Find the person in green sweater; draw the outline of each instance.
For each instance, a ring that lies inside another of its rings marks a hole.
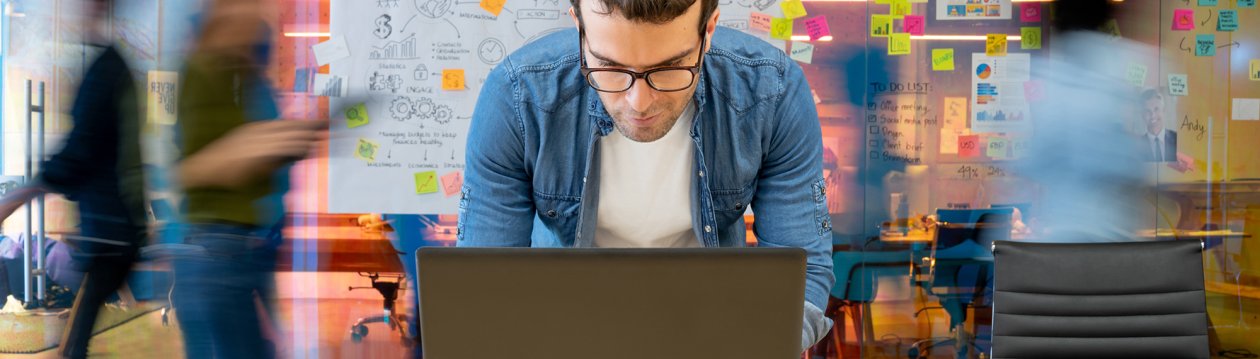
[[[263,72],[268,58],[269,29],[260,17],[258,0],[220,0],[211,6],[205,25],[183,72],[179,114],[181,157],[179,176],[185,191],[183,241],[196,250],[174,258],[175,279],[173,305],[184,338],[186,358],[269,358],[275,356],[274,345],[265,339],[256,300],[268,303],[284,211],[281,198],[287,187],[287,165],[307,156],[323,136],[327,121],[276,119],[280,116]]]

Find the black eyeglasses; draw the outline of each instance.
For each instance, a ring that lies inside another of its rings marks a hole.
[[[629,90],[637,79],[644,79],[651,88],[663,92],[674,92],[687,89],[693,84],[701,66],[706,39],[702,34],[699,48],[700,54],[694,66],[672,66],[656,68],[641,72],[615,68],[588,68],[585,59],[584,43],[585,41],[584,30],[580,30],[580,37],[579,41],[581,73],[591,87],[600,92],[618,93]]]

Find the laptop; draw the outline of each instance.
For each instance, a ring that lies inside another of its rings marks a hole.
[[[747,359],[800,358],[806,252],[793,248],[607,249],[480,248],[425,247],[417,251],[421,335],[425,359],[477,359],[702,358]]]

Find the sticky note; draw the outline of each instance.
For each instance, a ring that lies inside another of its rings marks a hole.
[[[943,128],[940,131],[939,150],[941,154],[958,154],[958,137],[962,135],[964,131],[957,130],[953,129]]]
[[[444,194],[448,197],[455,194],[460,193],[463,182],[462,171],[457,171],[446,174],[441,177],[441,183]]]
[[[904,32],[914,35],[920,36],[924,35],[925,25],[925,18],[921,15],[907,15],[903,17],[903,26]]]
[[[465,89],[465,84],[464,69],[444,69],[442,72],[442,90],[461,90]]]
[[[805,20],[806,31],[812,41],[817,40],[825,36],[830,36],[831,34],[828,23],[825,16],[817,16]]]
[[[872,15],[870,23],[870,37],[886,37],[891,33],[893,17],[887,15]]]
[[[360,103],[345,110],[345,115],[347,126],[347,128],[356,128],[370,123],[370,119],[368,112],[364,103]]]
[[[1172,24],[1172,30],[1186,31],[1195,29],[1194,11],[1191,9],[1174,9],[1174,12]]]
[[[889,3],[890,7],[889,14],[895,18],[899,18],[911,14],[911,7],[910,3],[906,0],[893,0]]]
[[[1217,6],[1218,4],[1218,0],[1198,0],[1198,6]]]
[[[933,71],[952,71],[955,69],[954,62],[954,50],[950,47],[945,49],[933,49],[932,51],[931,58]]]
[[[773,18],[771,22],[771,29],[770,33],[773,38],[785,40],[790,40],[793,30],[793,22],[791,19],[779,18]]]
[[[803,42],[793,42],[791,46],[790,57],[794,60],[806,63],[812,63],[812,58],[814,50],[814,46],[811,44]]]
[[[960,157],[968,158],[971,157],[978,157],[980,154],[979,139],[979,135],[965,135],[958,137],[958,153]]]
[[[434,193],[438,191],[439,183],[439,179],[438,179],[435,171],[429,171],[425,172],[414,173],[415,187],[416,194],[423,194]]]
[[[1112,35],[1114,37],[1121,37],[1122,35],[1117,20],[1113,18],[1104,23],[1100,29],[1101,32]]]
[[[363,138],[359,138],[354,154],[356,158],[360,159],[367,162],[374,162],[376,153],[379,151],[380,145],[370,140]]]
[[[807,13],[801,0],[785,0],[780,3],[785,18],[790,19],[794,19],[806,16]]]
[[[1188,78],[1186,74],[1168,74],[1168,86],[1170,94],[1176,96],[1188,96]]]
[[[1037,2],[1038,3],[1021,3],[1019,7],[1021,22],[1040,22],[1042,19],[1041,11],[1042,11],[1041,3]]]
[[[966,128],[968,99],[965,97],[944,97],[944,128],[959,130]]]
[[[1217,31],[1235,31],[1238,27],[1237,10],[1223,10],[1218,11],[1218,22]]]
[[[1041,101],[1044,97],[1042,88],[1040,82],[1036,81],[1028,81],[1024,83],[1024,90],[1025,100],[1030,102],[1034,102]]]
[[[1041,49],[1042,45],[1042,31],[1040,27],[1021,27],[1021,49],[1027,50],[1032,49]]]
[[[1007,139],[1000,137],[989,137],[985,155],[993,159],[1004,159],[1008,157],[1008,152],[1009,148]]]
[[[479,4],[482,9],[493,15],[498,17],[503,8],[506,0],[481,0]]]
[[[888,55],[906,55],[911,53],[911,49],[910,34],[906,33],[893,33],[888,38]]]
[[[1126,77],[1129,83],[1139,87],[1144,87],[1148,69],[1146,66],[1139,64],[1130,64],[1128,68]]]
[[[1237,7],[1240,8],[1254,8],[1256,5],[1256,0],[1238,0],[1237,3]]]
[[[1007,34],[988,34],[986,38],[986,45],[985,47],[987,56],[1006,56],[1007,52]]]
[[[312,46],[312,50],[316,59],[318,65],[322,66],[337,60],[349,57],[350,55],[349,49],[345,42],[344,37],[339,35],[333,37],[328,40]]]
[[[1215,34],[1198,34],[1195,39],[1195,56],[1206,56],[1208,57],[1216,55],[1216,51]]]
[[[1233,98],[1231,116],[1233,120],[1260,120],[1260,99],[1252,98]]]
[[[1249,79],[1252,81],[1260,81],[1260,60],[1252,59],[1249,63]]]
[[[770,32],[771,26],[771,21],[772,17],[768,14],[756,12],[752,12],[750,15],[750,28],[754,30],[766,32]]]

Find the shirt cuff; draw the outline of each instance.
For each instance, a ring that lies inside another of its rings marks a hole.
[[[805,301],[804,305],[802,334],[801,337],[801,352],[805,351],[819,341],[823,339],[832,327],[833,323],[831,319],[826,317],[824,311],[811,303]]]

